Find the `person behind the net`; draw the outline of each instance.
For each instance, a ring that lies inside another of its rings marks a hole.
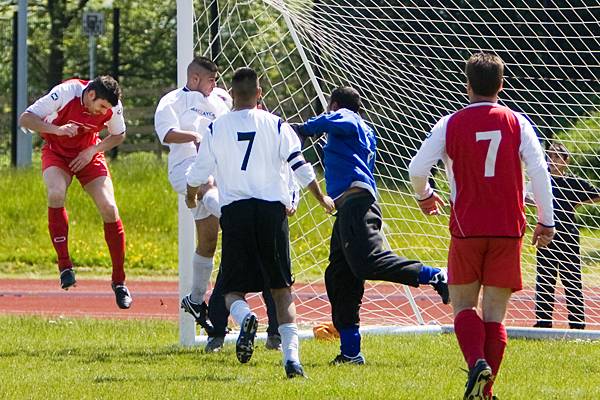
[[[118,307],[125,309],[131,307],[132,299],[125,282],[124,262],[125,258],[125,234],[115,199],[112,179],[103,153],[122,143],[125,137],[125,126],[121,101],[121,87],[111,76],[100,76],[90,81],[75,79],[68,80],[54,87],[45,95],[30,105],[20,117],[19,122],[22,127],[38,132],[44,140],[42,151],[42,169],[48,204],[48,226],[51,239],[57,254],[61,288],[67,290],[77,283],[68,246],[68,216],[65,207],[66,194],[74,176],[78,179],[85,191],[93,200],[104,223],[104,234],[112,261],[112,286]],[[106,127],[109,134],[101,140],[99,133]]]
[[[522,238],[525,232],[523,162],[531,182],[538,206],[538,222],[533,233],[532,243],[539,248],[548,245],[554,234],[554,224],[550,181],[542,148],[532,126],[526,117],[498,104],[498,97],[503,85],[504,64],[498,56],[486,53],[478,53],[471,56],[466,64],[467,92],[470,104],[458,111],[439,120],[409,165],[409,175],[421,209],[427,215],[437,215],[444,203],[427,182],[431,167],[440,159],[444,162],[450,185],[450,201],[451,209],[449,225],[451,236],[448,258],[448,279],[451,304],[453,308],[455,334],[469,369],[464,399],[492,399],[492,380],[498,373],[507,342],[507,336],[503,322],[511,293],[522,289],[521,266]],[[477,312],[481,292],[481,314]]]
[[[290,205],[287,174],[290,166],[294,171],[294,175],[301,187],[307,187],[328,213],[334,210],[333,200],[320,192],[312,166],[305,161],[300,150],[300,142],[291,128],[278,117],[255,107],[262,93],[256,72],[250,68],[238,68],[233,75],[231,86],[234,103],[233,111],[215,120],[210,126],[200,146],[198,155],[187,176],[188,184],[186,200],[189,207],[195,207],[199,187],[207,182],[213,172],[219,185],[221,210],[222,248],[221,271],[226,304],[234,321],[240,325],[240,333],[236,343],[236,356],[241,363],[248,363],[253,353],[255,336],[258,324],[256,314],[251,311],[245,297],[247,293],[270,289],[276,304],[286,377],[305,376],[298,354],[298,335],[291,287],[293,283],[289,247],[289,231],[286,210]]]
[[[537,266],[535,308],[536,322],[534,327],[541,328],[552,328],[552,316],[555,300],[554,295],[558,274],[565,290],[569,325],[570,329],[585,329],[585,315],[584,298],[582,290],[582,277],[579,236],[579,229],[576,218],[575,210],[577,206],[587,203],[600,202],[600,190],[584,179],[567,173],[568,166],[571,158],[568,150],[562,143],[552,142],[547,150],[554,202],[554,208],[556,228],[556,234],[552,242],[545,248],[537,249]]]
[[[202,133],[214,119],[228,112],[232,106],[232,99],[226,91],[215,86],[219,67],[207,57],[197,57],[188,65],[186,85],[170,92],[161,98],[157,107],[154,120],[156,132],[161,142],[169,146],[168,169],[168,178],[173,189],[182,195],[186,194],[186,174],[196,158],[198,146],[202,139]],[[195,318],[196,322],[206,330],[209,337],[204,352],[217,352],[223,347],[224,339],[227,329],[228,311],[218,300],[211,305],[210,314],[213,318],[212,325],[207,320],[207,305],[204,299],[213,269],[213,261],[218,238],[220,211],[218,190],[211,176],[209,181],[202,189],[202,201],[191,211],[195,222],[197,240],[192,263],[192,291],[181,300],[181,307]],[[264,297],[270,317],[271,331],[277,327],[274,303],[268,291]],[[271,347],[277,347],[276,337],[271,333],[266,344],[275,343]]]
[[[325,283],[331,307],[333,324],[340,334],[340,352],[330,364],[335,365],[347,363],[362,365],[365,361],[361,348],[361,338],[359,330],[359,313],[364,290],[364,280],[388,281],[417,287],[421,284],[431,284],[440,295],[444,305],[449,301],[445,270],[424,265],[420,262],[407,259],[383,248],[382,213],[377,200],[377,189],[374,177],[374,168],[376,156],[376,137],[374,131],[359,115],[361,104],[359,92],[351,87],[341,87],[332,91],[328,107],[330,112],[310,119],[302,124],[293,124],[294,128],[302,138],[327,133],[326,143],[323,149],[326,187],[328,195],[334,199],[338,211],[331,235],[329,261],[325,274]]]

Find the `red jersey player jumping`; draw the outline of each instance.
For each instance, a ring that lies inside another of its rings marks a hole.
[[[115,199],[112,181],[103,153],[122,143],[125,137],[125,126],[120,98],[121,90],[117,82],[110,76],[100,76],[91,81],[72,79],[55,86],[48,94],[39,99],[20,116],[19,122],[22,127],[38,132],[45,141],[42,151],[42,167],[48,202],[48,225],[51,239],[57,254],[61,288],[67,290],[76,283],[73,266],[68,249],[68,218],[64,205],[67,190],[74,175],[94,201],[104,222],[104,230],[113,266],[112,285],[118,307],[127,310],[133,301],[124,281],[125,235]],[[109,135],[101,141],[98,133],[106,127]]]
[[[441,119],[435,126],[410,164],[409,173],[421,210],[428,215],[436,215],[443,201],[427,183],[430,170],[440,158],[445,163],[450,187],[451,204],[450,225],[451,239],[448,258],[448,280],[451,303],[453,307],[455,335],[469,368],[464,399],[492,399],[492,383],[499,369],[507,342],[507,337],[503,322],[511,293],[522,289],[521,268],[521,252],[522,238],[525,232],[523,162],[532,184],[538,209],[538,222],[533,233],[533,244],[543,248],[553,239],[554,227],[551,186],[543,150],[530,123],[524,116],[498,104],[498,95],[502,88],[504,64],[498,56],[484,53],[473,54],[466,64],[468,106]],[[480,291],[483,290],[481,312],[477,313]]]

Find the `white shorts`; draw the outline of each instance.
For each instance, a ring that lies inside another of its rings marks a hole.
[[[198,202],[196,208],[190,210],[195,220],[201,220],[213,215],[219,218],[220,216],[220,210],[218,206],[218,190],[215,188],[208,191],[204,196],[202,201]],[[173,167],[168,176],[169,181],[176,192],[185,196],[187,188],[187,182],[186,173],[191,167],[196,157],[190,157]],[[208,203],[212,206],[207,207]]]

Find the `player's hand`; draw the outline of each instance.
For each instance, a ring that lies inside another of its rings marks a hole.
[[[335,206],[334,202],[331,198],[331,197],[325,195],[321,198],[320,203],[325,209],[326,213],[332,214],[335,210]]]
[[[420,208],[425,215],[440,215],[440,208],[446,205],[443,199],[434,191],[428,198],[422,200],[418,200],[418,204]]]
[[[90,163],[93,158],[97,152],[95,146],[90,146],[84,150],[79,153],[69,164],[69,168],[75,173],[79,172],[81,170]]]
[[[547,246],[552,240],[555,233],[554,227],[548,227],[538,223],[533,233],[532,241],[532,245],[534,245],[538,248],[542,248]]]
[[[296,212],[298,210],[294,207],[286,207],[286,215],[289,217],[293,216]]]
[[[65,136],[72,137],[77,135],[78,133],[79,126],[73,123],[69,123],[58,127],[58,131],[56,134],[59,136]]]

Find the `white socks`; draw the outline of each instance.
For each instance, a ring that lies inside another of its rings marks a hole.
[[[213,188],[206,192],[202,198],[202,202],[206,209],[213,215],[219,219],[221,215],[221,209],[219,203],[219,194],[217,189]]]
[[[209,258],[201,256],[194,252],[193,261],[193,270],[191,296],[190,296],[193,303],[202,303],[207,290],[208,285],[213,268],[213,257]]]
[[[279,325],[278,330],[281,337],[282,343],[283,360],[284,366],[287,361],[291,361],[299,363],[299,348],[298,329],[296,323],[288,323]]]
[[[234,321],[240,326],[241,326],[244,319],[251,311],[248,304],[243,300],[237,300],[231,304],[230,310],[230,314]]]

